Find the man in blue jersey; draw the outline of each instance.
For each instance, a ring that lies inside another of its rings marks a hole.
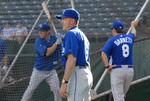
[[[130,87],[134,72],[133,69],[133,62],[132,53],[133,43],[136,36],[136,31],[135,27],[136,27],[139,21],[140,20],[135,20],[137,21],[132,21],[131,24],[132,30],[131,28],[131,33],[128,35],[123,34],[124,25],[122,22],[118,21],[114,22],[112,28],[112,33],[113,37],[108,40],[105,45],[103,49],[102,50],[102,57],[104,64],[107,69],[107,70],[110,74],[111,78],[111,87],[114,100],[115,101],[125,101],[125,97],[127,92],[129,88]],[[108,61],[110,56],[112,57],[112,65],[109,65]]]
[[[34,68],[30,80],[29,85],[23,96],[21,101],[30,101],[32,95],[35,90],[40,83],[45,80],[49,85],[54,95],[54,101],[62,101],[62,100],[59,94],[59,81],[57,73],[55,69],[58,65],[58,59],[60,59],[61,55],[61,46],[58,44],[61,44],[62,40],[59,36],[57,39],[54,35],[50,34],[50,28],[48,24],[42,23],[44,24],[41,24],[38,30],[39,30],[40,37],[38,38],[37,39],[35,42],[36,58]]]
[[[64,74],[62,82],[60,91],[60,95],[65,98],[67,97],[68,101],[89,101],[90,99],[90,90],[92,86],[93,81],[93,77],[91,72],[90,61],[90,44],[86,36],[85,35],[78,27],[80,16],[80,15],[76,10],[72,9],[65,9],[62,15],[55,16],[59,19],[61,19],[61,23],[63,26],[63,30],[67,32],[65,35],[63,42],[62,57],[62,64],[65,71],[64,70]]]

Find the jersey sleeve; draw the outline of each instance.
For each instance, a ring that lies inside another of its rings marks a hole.
[[[104,47],[101,52],[104,52],[107,56],[108,60],[111,55],[111,51],[113,50],[111,50],[113,45],[112,40],[113,39],[109,39],[106,43]]]
[[[35,44],[35,48],[36,52],[38,52],[40,55],[45,56],[45,53],[47,49],[48,48],[44,45],[43,44],[41,40],[36,40]]]
[[[135,37],[136,36],[132,33],[127,35],[129,36],[129,37],[133,39],[134,42]]]
[[[65,50],[64,55],[72,54],[75,58],[77,58],[78,50],[79,49],[78,40],[74,33],[72,32],[70,32],[66,34],[65,39]]]

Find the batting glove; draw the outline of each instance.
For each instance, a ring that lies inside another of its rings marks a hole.
[[[8,68],[7,66],[3,66],[4,73],[5,72],[6,72]]]
[[[57,45],[58,45],[62,43],[62,39],[61,38],[57,38],[56,42],[54,43]]]

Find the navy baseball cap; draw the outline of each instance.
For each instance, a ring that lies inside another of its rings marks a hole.
[[[124,24],[123,23],[119,21],[115,21],[113,24],[112,28],[111,29],[115,28],[116,29],[124,29]]]
[[[80,19],[80,14],[74,9],[66,9],[64,10],[62,15],[58,15],[55,17],[59,19],[64,18],[72,18],[78,20]]]
[[[9,24],[10,24],[10,21],[7,21],[4,23]]]
[[[44,23],[42,24],[40,24],[39,27],[38,31],[46,31],[50,30],[50,26],[48,24]]]

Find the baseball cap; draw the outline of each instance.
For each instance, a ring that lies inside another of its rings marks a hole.
[[[115,21],[113,24],[112,28],[111,29],[115,28],[116,29],[124,29],[124,24],[123,23],[119,21]]]
[[[42,24],[40,24],[39,27],[38,31],[46,31],[50,30],[50,26],[48,24],[44,23]]]
[[[9,24],[10,24],[10,20],[9,22],[8,20],[4,23]]]
[[[64,18],[72,18],[78,20],[80,19],[80,14],[74,9],[66,9],[64,10],[62,15],[58,15],[55,17],[59,19]]]
[[[17,22],[22,24],[22,21],[20,20]]]

